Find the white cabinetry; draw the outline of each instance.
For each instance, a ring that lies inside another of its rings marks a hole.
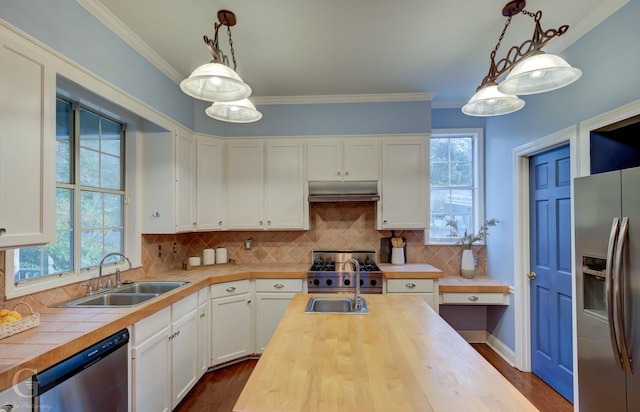
[[[377,181],[379,177],[379,139],[375,137],[367,138],[356,137],[352,138],[338,139],[330,138],[319,140],[312,140],[307,143],[308,154],[307,159],[307,179],[311,181]]]
[[[386,279],[386,294],[405,293],[412,294],[421,296],[423,300],[437,312],[438,312],[438,301],[435,296],[438,296],[438,284],[437,280],[431,279]]]
[[[198,293],[198,377],[200,377],[206,373],[211,363],[211,320],[209,294],[209,288],[203,288]]]
[[[228,229],[304,229],[306,224],[304,190],[303,147],[299,141],[287,140],[289,141],[272,141],[265,143],[256,141],[231,143],[227,144]]]
[[[143,212],[143,233],[169,233],[186,232],[194,230],[195,218],[195,148],[193,136],[185,131],[179,130],[174,133],[170,132],[149,132],[143,133]]]
[[[378,204],[377,223],[377,230],[394,229],[424,229],[426,225],[426,220],[428,204],[428,186],[427,157],[428,147],[426,137],[402,138],[383,138],[382,143],[381,200]]]
[[[443,305],[509,305],[509,293],[493,292],[444,292],[440,294],[440,304]]]
[[[194,294],[134,324],[131,355],[132,359],[131,367],[132,377],[131,383],[132,411],[171,411],[197,382],[197,364],[198,342],[196,314],[197,310],[197,294]]]
[[[249,279],[212,285],[210,290],[211,298],[211,353],[212,365],[217,365],[238,359],[253,353],[252,336],[253,327],[252,322],[250,284]]]
[[[226,200],[224,180],[225,167],[224,164],[224,148],[223,143],[211,138],[199,137],[196,140],[196,230],[221,230],[226,229]]]
[[[0,248],[50,243],[55,240],[55,155],[56,151],[55,110],[56,99],[55,94],[56,83],[54,70],[46,64],[47,54],[32,44],[8,34],[3,29],[0,33],[0,185],[3,200],[0,204]]]
[[[303,279],[256,279],[256,333],[257,343],[256,348],[259,353],[263,352],[295,293],[299,293],[303,292]]]

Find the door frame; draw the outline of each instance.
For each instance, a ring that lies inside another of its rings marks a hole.
[[[571,206],[574,211],[573,178],[590,175],[590,131],[640,114],[640,99],[588,119],[547,136],[517,147],[513,149],[514,193],[514,301],[517,302],[514,307],[515,325],[515,365],[520,371],[531,371],[531,346],[530,286],[526,275],[530,267],[529,192],[529,157],[569,142],[570,148],[570,162],[572,183],[571,188]],[[574,393],[578,394],[577,367],[577,328],[575,299],[572,309],[572,322]],[[572,270],[572,291],[576,294],[575,275],[575,266]],[[574,222],[572,213],[572,244],[574,244]],[[572,261],[575,262],[575,251],[572,246]],[[573,405],[579,410],[577,397]]]

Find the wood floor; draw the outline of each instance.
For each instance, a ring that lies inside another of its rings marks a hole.
[[[174,410],[178,412],[201,411],[216,412],[228,412],[232,410],[234,404],[258,360],[248,360],[237,364],[206,374],[196,385],[181,404]],[[568,412],[573,410],[573,405],[556,392],[532,373],[521,372],[511,366],[485,344],[471,344],[474,348],[494,366],[542,412]]]

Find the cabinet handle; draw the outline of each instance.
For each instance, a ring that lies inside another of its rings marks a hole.
[[[406,287],[411,289],[416,287],[416,284],[412,283],[408,283],[405,285]]]
[[[261,219],[259,222],[259,225],[263,225],[263,221]]]
[[[150,216],[156,218],[160,217],[160,215],[158,211],[155,212],[155,213]]]
[[[349,175],[349,172],[347,171],[346,170],[345,175]]]
[[[228,292],[234,292],[236,289],[236,287],[235,287],[231,286],[233,287],[229,287],[225,290]]]
[[[278,284],[274,284],[274,288],[279,289],[285,288],[284,287],[284,285],[280,283],[276,283]]]
[[[205,313],[202,313],[200,316],[200,318],[204,318],[205,317]]]
[[[474,302],[478,301],[480,299],[476,296],[469,296],[468,299],[469,301]]]
[[[267,222],[267,225],[271,225],[271,221],[269,219]]]
[[[0,228],[0,236],[6,234],[6,228]]]
[[[221,221],[219,221],[218,224],[220,226],[222,226],[223,222]]]
[[[335,173],[339,176],[341,175],[341,172],[339,171]]]
[[[389,222],[387,220],[383,220],[383,223],[386,224]]]

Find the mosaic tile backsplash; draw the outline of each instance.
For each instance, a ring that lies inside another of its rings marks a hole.
[[[310,231],[282,231],[204,232],[158,235],[142,235],[142,257],[143,267],[123,273],[123,278],[142,279],[148,274],[181,267],[189,256],[202,256],[202,251],[207,248],[226,247],[228,252],[228,258],[240,263],[311,263],[311,251],[326,249],[359,249],[380,251],[380,238],[391,236],[391,231],[379,231],[375,229],[375,205],[371,203],[325,203],[310,205]],[[396,231],[396,235],[407,239],[407,263],[428,263],[440,269],[448,276],[459,275],[462,249],[458,246],[424,245],[424,232],[420,230]],[[9,307],[20,301],[26,301],[36,308],[66,300],[84,294],[84,289],[79,283],[3,302],[0,307]],[[486,255],[484,246],[473,246],[474,253],[478,258],[477,276],[486,275]],[[4,253],[0,251],[0,288],[4,289]],[[252,239],[252,248],[246,251],[244,245],[247,239]]]

